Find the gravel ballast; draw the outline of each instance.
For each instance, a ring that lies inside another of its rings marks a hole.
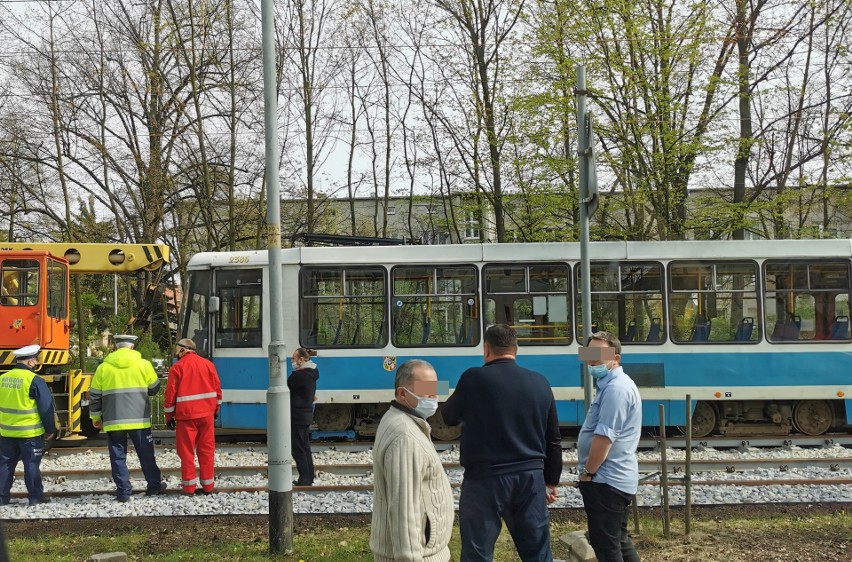
[[[234,515],[268,514],[268,498],[265,492],[215,493],[209,496],[184,496],[173,494],[151,497],[137,492],[128,503],[117,503],[111,493],[114,488],[109,477],[109,460],[106,454],[82,451],[76,455],[44,457],[42,470],[75,470],[83,468],[104,471],[104,477],[92,480],[78,480],[62,477],[45,479],[45,491],[50,492],[98,490],[91,495],[71,498],[54,498],[51,503],[29,507],[25,499],[15,498],[10,505],[0,507],[0,519],[108,518],[146,516]],[[720,472],[693,473],[692,480],[730,480],[730,486],[694,486],[692,496],[695,505],[786,503],[852,503],[852,485],[797,485],[796,481],[816,479],[837,480],[852,479],[852,470],[846,469],[836,471],[815,468],[787,470],[758,469],[732,473]],[[293,495],[295,513],[369,513],[372,508],[372,494],[368,492],[297,493]],[[693,460],[723,460],[811,458],[851,458],[852,451],[838,445],[819,449],[755,449],[728,451],[706,450],[693,452]],[[216,466],[239,466],[262,465],[266,463],[266,452],[248,449],[217,451]],[[353,453],[328,450],[314,453],[314,464],[371,464],[371,450]],[[265,487],[268,479],[261,473],[248,476],[225,476],[217,478],[218,487]],[[314,483],[318,485],[372,484],[372,477],[339,476],[320,472]],[[552,506],[558,508],[582,507],[582,500],[576,488],[564,486],[559,489],[560,499]],[[661,488],[655,485],[642,485],[639,494],[639,506],[657,506],[661,504]],[[172,448],[158,454],[157,460],[161,468],[179,467],[179,459]],[[767,486],[737,486],[739,480],[789,480],[790,484]],[[674,486],[669,489],[670,505],[683,505],[684,487]],[[641,451],[639,460],[651,462],[659,460],[659,453]],[[682,460],[686,454],[683,450],[667,450],[668,460]],[[442,461],[450,462],[458,461],[458,451],[441,452]],[[450,482],[461,483],[463,470],[449,470]],[[563,458],[570,466],[576,462],[576,451],[564,451]],[[576,481],[576,472],[569,468],[563,472],[562,481]],[[170,476],[166,480],[171,490],[179,489],[178,478]],[[12,492],[25,492],[21,477],[16,479]],[[144,480],[133,480],[134,489],[141,492],[145,487]],[[132,452],[128,457],[128,467],[138,467],[138,462]],[[459,491],[454,489],[457,503]]]

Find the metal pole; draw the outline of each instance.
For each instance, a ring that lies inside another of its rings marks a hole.
[[[691,461],[692,441],[691,437],[692,429],[692,422],[691,418],[692,414],[691,394],[686,394],[686,446],[685,469],[684,482],[685,480],[685,534],[688,536],[691,532],[691,509],[692,491],[691,468]]]
[[[118,278],[117,274],[114,274],[114,316],[118,316]]]
[[[586,136],[586,129],[585,125],[587,110],[585,65],[576,66],[577,84],[576,98],[577,108],[578,144],[579,164],[579,210],[580,232],[581,274],[581,294],[583,329],[582,342],[584,345],[591,334],[591,302],[589,250],[589,220],[587,206],[584,201],[588,197],[589,163],[586,154],[589,140]],[[592,382],[586,362],[581,362],[581,368],[584,392],[584,404],[587,413],[592,400]]]
[[[660,437],[661,467],[661,481],[663,509],[663,531],[665,539],[670,537],[670,518],[669,497],[668,482],[667,451],[667,444],[665,432],[665,406],[659,403]]]
[[[286,350],[283,338],[283,317],[278,146],[277,139],[277,89],[275,55],[274,12],[273,0],[261,0],[262,40],[264,96],[265,160],[265,178],[267,190],[267,223],[270,315],[269,376],[267,404],[268,474],[269,502],[269,551],[274,554],[291,553],[293,549],[292,463],[290,432],[290,394],[286,382]]]

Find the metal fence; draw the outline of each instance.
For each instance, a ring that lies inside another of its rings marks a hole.
[[[152,428],[157,429],[165,429],[165,414],[163,410],[163,403],[167,380],[167,376],[160,374],[160,388],[158,394],[150,398],[151,406],[151,416]]]

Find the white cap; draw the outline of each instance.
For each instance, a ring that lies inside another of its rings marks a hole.
[[[15,356],[18,361],[25,361],[31,359],[37,358],[38,355],[41,348],[38,344],[32,344],[13,351],[13,355]]]
[[[139,337],[131,334],[117,334],[112,337],[117,348],[130,348],[134,347]]]

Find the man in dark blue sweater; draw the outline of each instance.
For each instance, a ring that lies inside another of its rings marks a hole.
[[[463,373],[452,395],[442,407],[443,420],[450,425],[462,424],[460,461],[465,470],[459,507],[460,526],[462,545],[461,562],[492,561],[494,545],[501,529],[501,518],[505,521],[522,561],[551,562],[548,505],[555,501],[562,467],[561,446],[555,400],[549,384],[543,375],[516,365],[517,341],[514,330],[506,325],[493,325],[484,334],[484,366],[469,369]]]

